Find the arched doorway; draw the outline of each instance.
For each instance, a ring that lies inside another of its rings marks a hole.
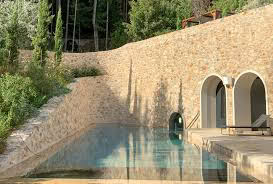
[[[220,81],[216,89],[216,128],[220,128],[225,126],[226,124],[226,97],[225,86],[224,86],[222,81]]]
[[[203,83],[201,91],[201,127],[204,128],[218,128],[222,127],[226,125],[226,90],[220,77],[221,76],[213,75],[206,78]]]
[[[260,116],[262,114],[267,114],[266,88],[265,84],[262,78],[255,72],[247,72],[242,74],[241,74],[236,81],[234,87],[234,121],[235,125],[244,126],[251,126],[251,123],[255,122]],[[266,123],[264,123],[263,126],[266,126]]]

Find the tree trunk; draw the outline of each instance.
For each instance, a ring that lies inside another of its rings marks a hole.
[[[74,52],[74,48],[75,38],[75,32],[76,26],[77,12],[77,4],[78,0],[76,0],[75,9],[74,20],[73,35],[72,50],[72,52]]]
[[[109,0],[107,0],[107,14],[106,29],[106,36],[105,47],[107,51],[108,49],[108,35],[109,21]]]
[[[81,52],[80,44],[81,42],[81,36],[80,35],[81,31],[80,26],[80,22],[79,24],[79,30],[78,43],[78,52]]]
[[[99,46],[98,39],[99,41],[98,34],[96,23],[96,14],[97,4],[97,0],[94,0],[93,11],[93,18],[92,20],[94,32],[94,37],[95,51],[99,51]]]
[[[124,22],[128,22],[128,0],[125,0],[126,5],[125,6],[125,19],[126,21]]]
[[[208,9],[209,11],[209,7],[211,4],[211,0],[192,0],[192,9],[194,16],[198,17],[202,15],[203,14],[207,13]]]
[[[50,27],[51,31],[50,29],[50,37],[54,36],[53,35],[53,22],[52,20]],[[54,11],[52,6],[51,11],[51,15],[54,15]]]
[[[65,42],[65,46],[64,50],[67,51],[67,45],[68,35],[68,31],[69,17],[69,12],[70,0],[67,0],[67,10],[66,23],[66,27]]]
[[[60,4],[59,0],[56,0],[56,14],[55,15],[57,15],[59,7],[59,2]],[[56,17],[58,16],[54,16]],[[58,18],[56,18],[56,19],[57,19]]]

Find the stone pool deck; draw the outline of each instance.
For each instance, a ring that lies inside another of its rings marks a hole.
[[[220,129],[190,129],[185,131],[185,136],[187,141],[191,143],[199,146],[206,150],[215,154],[221,158],[237,166],[239,170],[248,175],[253,176],[259,180],[265,183],[273,183],[273,136],[248,136],[238,135],[236,136],[222,135]]]
[[[101,180],[93,179],[18,179],[20,180],[15,179],[13,180],[8,180],[10,181],[4,180],[0,180],[0,184],[223,184],[223,182],[219,182],[211,181],[213,182],[193,181],[175,181],[155,180],[126,180],[114,179],[109,180],[105,179]],[[250,184],[252,183],[242,182],[237,182],[237,184]],[[232,183],[227,183],[230,184]]]

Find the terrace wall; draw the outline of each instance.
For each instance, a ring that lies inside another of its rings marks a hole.
[[[142,41],[128,44],[118,49],[110,51],[102,52],[78,54],[65,54],[66,63],[74,66],[85,65],[97,65],[106,72],[110,80],[107,84],[127,107],[131,113],[137,117],[140,123],[149,126],[168,126],[168,120],[172,112],[180,112],[183,116],[185,124],[188,125],[200,111],[200,95],[203,81],[210,75],[215,75],[220,77],[229,76],[236,80],[241,73],[248,71],[255,72],[262,78],[265,84],[267,97],[267,114],[273,114],[273,77],[272,73],[273,55],[273,5],[260,8],[245,12],[203,24]],[[226,88],[227,96],[227,124],[234,124],[233,109],[233,87]],[[201,127],[200,116],[194,127]]]

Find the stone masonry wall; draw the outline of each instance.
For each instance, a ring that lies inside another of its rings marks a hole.
[[[138,42],[128,44],[118,49],[112,51],[80,54],[65,54],[66,63],[73,66],[86,65],[94,65],[98,66],[105,71],[109,77],[109,82],[108,84],[124,103],[126,103],[131,113],[135,115],[141,123],[150,126],[168,126],[168,120],[171,113],[177,111],[183,114],[185,123],[188,125],[200,111],[200,97],[201,85],[205,78],[210,75],[216,74],[220,76],[230,76],[236,79],[242,73],[249,70],[257,72],[264,79],[267,89],[268,113],[273,115],[273,89],[272,85],[273,79],[272,71],[273,57],[273,5],[267,6],[220,19],[200,25]],[[227,124],[233,124],[233,99],[232,88],[227,88]],[[200,127],[200,116],[194,127]]]

